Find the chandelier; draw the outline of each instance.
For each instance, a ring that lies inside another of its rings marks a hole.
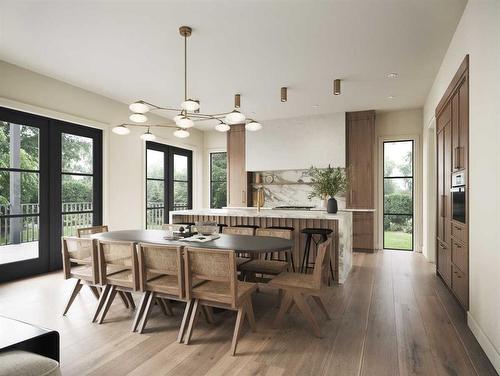
[[[143,100],[140,100],[130,104],[129,108],[132,113],[129,118],[133,123],[125,123],[115,126],[112,130],[115,134],[124,135],[131,133],[129,127],[141,127],[146,128],[146,132],[140,136],[143,140],[152,141],[157,137],[151,132],[151,128],[170,128],[174,129],[173,136],[181,138],[185,138],[190,136],[188,129],[194,126],[195,122],[213,120],[218,122],[214,129],[220,132],[228,132],[233,124],[245,124],[245,128],[250,131],[259,131],[263,126],[258,122],[252,119],[247,119],[240,109],[241,94],[235,94],[234,99],[234,109],[229,112],[212,114],[202,113],[200,110],[200,101],[188,97],[187,84],[188,80],[187,69],[187,38],[191,36],[193,30],[188,26],[182,26],[178,29],[180,34],[184,39],[184,101],[180,104],[180,108],[176,108],[167,106],[159,106]],[[169,111],[176,114],[172,119],[175,124],[147,124],[148,118],[146,114],[155,111]]]

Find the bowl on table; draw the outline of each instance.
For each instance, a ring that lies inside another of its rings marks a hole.
[[[216,222],[210,221],[201,221],[195,223],[196,231],[200,234],[206,236],[217,234],[219,230],[219,228]]]

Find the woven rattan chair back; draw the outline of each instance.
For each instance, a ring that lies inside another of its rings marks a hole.
[[[135,276],[137,263],[136,258],[135,246],[133,242],[105,241],[98,241],[98,252],[100,279],[102,284],[106,284],[107,280],[106,275],[107,275],[108,265],[116,267],[120,267],[119,270],[131,270]],[[135,283],[135,277],[134,278],[134,285]]]
[[[96,243],[93,239],[89,239],[74,237],[62,237],[62,249],[63,269],[65,278],[68,279],[72,277],[71,270],[72,265],[86,265],[92,268],[92,277],[90,282],[94,283],[98,283],[99,274],[98,271],[97,252]]]
[[[81,238],[87,237],[85,238],[87,238],[94,234],[106,232],[108,232],[108,226],[106,225],[102,225],[100,226],[95,226],[83,228],[78,228],[77,231],[77,236]]]
[[[223,234],[236,235],[242,235],[253,236],[254,234],[254,229],[252,228],[238,227],[228,227],[230,226],[222,228]]]

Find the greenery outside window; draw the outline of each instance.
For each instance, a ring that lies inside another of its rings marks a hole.
[[[210,208],[221,208],[227,205],[227,152],[215,152],[210,154]]]

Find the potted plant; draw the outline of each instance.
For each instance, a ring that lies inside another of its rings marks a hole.
[[[325,201],[328,199],[326,207],[328,213],[336,213],[338,210],[338,205],[335,196],[345,192],[348,182],[347,176],[344,169],[338,167],[333,169],[330,165],[325,169],[320,169],[313,166],[309,169],[309,174],[311,177],[312,192],[310,193],[309,198],[318,197],[323,200],[322,206],[325,207]]]

